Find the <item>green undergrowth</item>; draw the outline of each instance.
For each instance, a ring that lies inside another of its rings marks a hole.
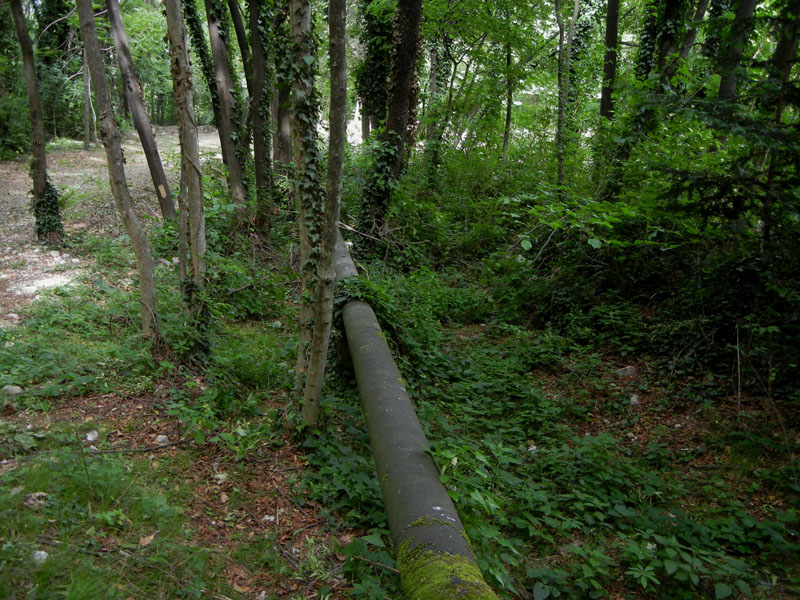
[[[212,551],[194,545],[189,541],[192,536],[181,507],[170,499],[170,492],[153,477],[148,460],[136,461],[113,455],[100,456],[90,454],[83,439],[91,424],[83,424],[46,430],[16,430],[7,422],[0,425],[3,454],[15,456],[0,488],[3,516],[0,526],[0,595],[6,598],[110,598],[131,597],[199,598],[212,580],[218,577],[218,564]]]
[[[615,364],[583,336],[555,327],[534,331],[502,321],[490,312],[489,293],[454,276],[420,269],[403,276],[374,267],[368,280],[349,281],[342,294],[371,302],[386,331],[432,447],[431,452],[461,516],[487,581],[505,597],[609,597],[614,592],[626,597],[679,598],[777,598],[800,592],[797,499],[796,467],[792,463],[797,443],[772,435],[767,424],[737,422],[715,415],[721,381],[706,379],[684,381],[659,371],[626,383],[614,377]],[[326,405],[328,428],[307,441],[314,470],[305,478],[308,492],[351,525],[368,529],[383,521],[379,491],[352,379],[344,362]],[[627,432],[642,418],[629,410],[632,393],[646,393],[652,386],[660,389],[661,399],[652,409],[654,420],[670,422],[670,412],[676,405],[693,407],[690,413],[705,423],[703,448],[674,447],[671,425],[656,427],[647,445],[632,439]],[[348,563],[375,598],[394,585],[390,570],[354,558]],[[376,530],[348,547],[352,553],[371,553],[373,564],[389,544],[386,530]],[[770,457],[771,467],[749,470],[758,451]],[[710,469],[694,468],[688,463],[704,456],[712,459]],[[761,493],[781,499],[777,502],[758,501]]]

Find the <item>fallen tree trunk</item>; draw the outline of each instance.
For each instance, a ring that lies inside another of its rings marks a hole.
[[[458,515],[446,490],[439,479],[439,472],[428,452],[429,446],[374,312],[370,306],[362,301],[351,300],[343,308],[344,325],[366,421],[404,593],[409,600],[445,600],[455,598],[470,600],[497,600],[496,596],[483,579]],[[358,274],[343,240],[339,234],[336,249],[335,265],[338,281]]]

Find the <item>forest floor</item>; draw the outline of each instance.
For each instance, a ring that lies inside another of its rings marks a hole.
[[[196,444],[185,437],[182,422],[165,413],[165,381],[151,390],[48,398],[46,409],[20,407],[13,397],[5,403],[0,421],[0,495],[24,500],[25,511],[36,512],[36,489],[5,488],[9,473],[22,471],[28,459],[63,451],[63,442],[78,448],[82,458],[96,463],[98,479],[121,470],[139,474],[126,485],[157,497],[162,492],[181,499],[179,510],[185,520],[178,534],[163,534],[150,520],[138,521],[126,510],[115,523],[114,511],[89,511],[107,516],[113,533],[88,530],[65,541],[61,522],[39,532],[31,552],[47,552],[51,563],[78,572],[77,563],[87,552],[95,554],[101,564],[98,587],[113,586],[112,597],[131,599],[205,596],[210,591],[213,598],[340,598],[349,584],[341,575],[342,555],[336,552],[352,540],[350,532],[339,529],[334,537],[318,504],[293,501],[293,487],[305,467],[304,454],[284,437],[263,442],[243,460],[213,444]],[[31,318],[42,295],[97,277],[91,254],[70,247],[50,249],[37,244],[29,204],[30,181],[27,160],[0,162],[0,241],[0,328],[13,331]],[[123,233],[109,192],[104,149],[97,143],[88,150],[68,141],[48,149],[49,176],[62,196],[64,224],[68,240],[84,235],[117,238]],[[127,178],[141,219],[160,218],[144,155],[133,132],[124,139]],[[156,139],[173,185],[177,185],[177,128],[158,128]],[[23,579],[36,565],[20,564],[15,583],[0,580],[0,597],[27,597],[39,587],[41,578]],[[213,157],[220,150],[216,130],[202,129],[200,138],[201,152]],[[203,559],[177,558],[178,564],[164,563],[164,556],[173,556],[181,544]],[[22,457],[14,456],[12,438],[37,451]],[[13,526],[0,539],[24,538],[22,530]],[[90,488],[97,485],[91,465],[85,476]],[[123,286],[132,287],[133,271],[121,278]],[[153,572],[161,582],[150,581]]]
[[[279,291],[266,300],[282,306],[273,318],[222,324],[230,343],[225,360],[270,390],[258,398],[260,415],[241,423],[216,421],[217,441],[195,438],[209,382],[200,374],[186,376],[165,357],[142,359],[133,334],[136,311],[130,308],[135,275],[109,191],[103,149],[64,142],[48,150],[50,176],[62,196],[68,246],[53,250],[37,244],[28,205],[30,182],[26,161],[0,162],[0,353],[0,383],[21,384],[20,395],[0,400],[0,597],[143,600],[152,598],[281,599],[398,598],[396,579],[386,548],[380,503],[369,460],[357,454],[366,446],[357,402],[350,407],[339,389],[330,432],[300,448],[285,428],[287,366],[280,352],[290,353],[292,310]],[[449,321],[453,299],[465,290],[448,286],[435,274],[389,275],[394,314],[415,335],[441,341],[408,369],[421,419],[437,433],[432,452],[452,488],[462,494],[459,511],[499,590],[506,567],[520,580],[518,597],[537,598],[533,582],[547,582],[564,597],[587,597],[591,589],[612,600],[655,598],[796,598],[796,567],[779,565],[795,549],[795,499],[783,481],[796,485],[797,408],[779,399],[736,394],[735,379],[667,373],[648,357],[566,347],[560,337],[497,322]],[[160,218],[143,153],[130,132],[125,141],[126,171],[140,217],[157,224]],[[177,131],[161,127],[156,138],[173,185],[177,185]],[[214,130],[204,130],[200,149],[213,157],[220,147]],[[775,569],[732,561],[752,554],[776,565]],[[679,522],[687,527],[679,545],[672,533]],[[162,250],[161,274],[175,270]],[[228,284],[234,290],[256,287],[250,282]],[[785,529],[788,542],[778,547],[776,540]],[[279,276],[286,264],[266,266]],[[342,526],[346,520],[370,531]]]

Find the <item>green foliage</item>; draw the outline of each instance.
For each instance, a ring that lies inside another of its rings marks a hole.
[[[38,199],[33,196],[31,207],[35,217],[36,224],[35,226],[37,238],[42,241],[49,240],[53,233],[59,241],[62,238],[64,233],[61,218],[61,210],[59,197],[56,188],[46,181],[44,194],[42,198]]]

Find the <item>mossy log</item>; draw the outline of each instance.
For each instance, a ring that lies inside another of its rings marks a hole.
[[[344,326],[364,412],[389,526],[392,536],[403,589],[408,600],[441,600],[459,598],[473,600],[497,599],[483,578],[458,515],[446,490],[439,479],[439,472],[428,452],[429,446],[374,312],[367,303],[353,300],[343,307]],[[340,280],[357,274],[344,242],[339,235],[335,263],[337,276]]]

